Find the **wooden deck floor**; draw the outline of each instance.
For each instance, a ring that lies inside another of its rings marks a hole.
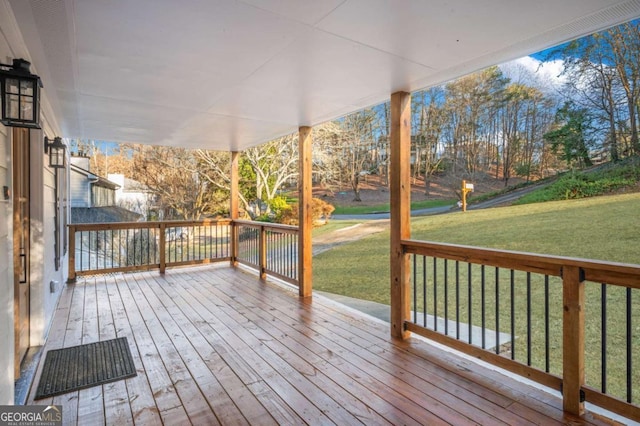
[[[139,374],[133,378],[35,402],[39,404],[63,404],[64,424],[170,424],[339,424],[456,424],[604,424],[590,414],[583,420],[564,415],[558,398],[438,349],[416,338],[405,342],[390,341],[389,327],[318,296],[311,301],[300,300],[295,293],[272,284],[265,284],[249,273],[220,266],[170,270],[163,276],[153,272],[83,279],[63,292],[45,350],[127,336]],[[39,370],[28,403],[34,403],[33,394],[38,381]]]

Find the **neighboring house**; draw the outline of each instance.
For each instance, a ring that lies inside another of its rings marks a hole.
[[[85,207],[83,208],[114,206],[116,205],[116,191],[121,187],[116,183],[89,172],[89,157],[81,156],[72,156],[70,167],[70,187],[71,207]]]
[[[150,212],[154,205],[155,201],[155,196],[151,190],[145,185],[135,180],[126,177],[122,174],[108,174],[109,181],[116,183],[119,187],[115,193],[115,205],[136,213],[141,215],[145,218],[149,217]]]
[[[116,192],[123,188],[117,183],[99,176],[89,171],[89,157],[83,156],[72,156],[70,167],[70,191],[71,223],[93,223],[138,221],[144,219],[143,215],[118,205]]]

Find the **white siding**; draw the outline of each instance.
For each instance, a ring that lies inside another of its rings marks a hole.
[[[85,175],[71,170],[70,188],[71,194],[70,193],[71,207],[82,207],[87,208],[91,207],[91,190],[89,181]]]
[[[87,176],[84,174],[72,169],[70,183],[70,193],[71,207],[82,207],[87,208],[92,207],[91,194],[91,184]],[[78,167],[83,170],[88,171],[90,167],[90,162],[88,157],[80,156],[72,156],[70,159],[70,163]]]
[[[48,160],[41,147],[41,131],[31,131],[31,146],[32,150],[31,161],[31,270],[30,278],[31,286],[31,319],[30,346],[42,346],[45,340],[61,288],[62,272],[55,270],[55,204],[54,193],[55,183],[53,170],[48,167]],[[51,281],[57,282],[56,291],[52,293],[49,286]]]

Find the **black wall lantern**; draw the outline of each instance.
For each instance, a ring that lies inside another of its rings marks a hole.
[[[39,96],[42,85],[40,77],[30,73],[30,63],[23,59],[13,59],[13,65],[0,64],[0,88],[2,108],[2,115],[0,122],[7,126],[33,128],[40,129],[39,118]]]
[[[48,153],[49,157],[49,167],[57,169],[61,168],[65,168],[65,164],[66,160],[65,152],[66,146],[62,143],[62,139],[59,137],[54,138],[53,142],[49,142],[49,140],[46,136],[44,139],[44,147],[45,153]]]

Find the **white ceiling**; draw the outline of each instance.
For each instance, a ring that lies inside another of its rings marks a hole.
[[[640,0],[136,0],[9,0],[37,73],[43,78],[46,94],[65,137],[97,139],[225,150],[241,150],[292,132],[302,125],[314,125],[387,100],[394,90],[412,91],[439,84],[473,71],[522,56],[640,16]]]

